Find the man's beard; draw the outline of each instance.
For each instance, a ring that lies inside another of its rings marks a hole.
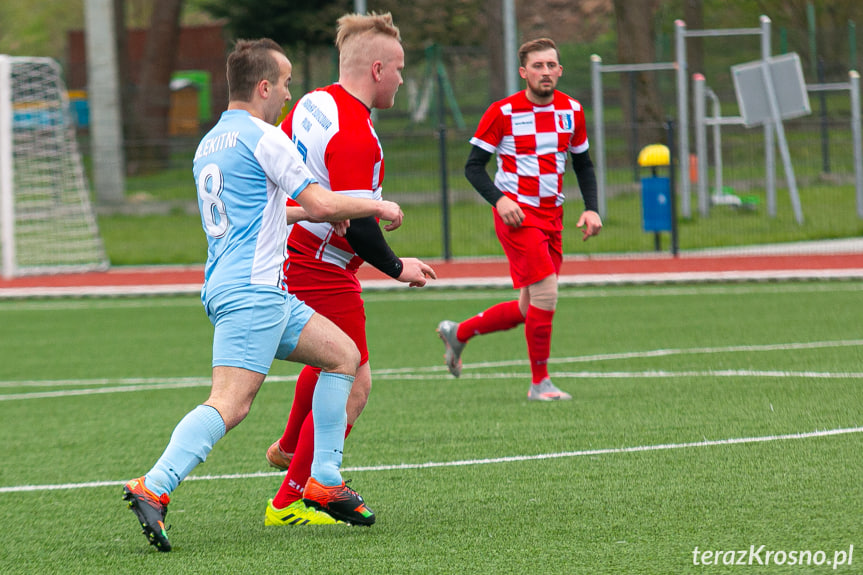
[[[540,86],[536,87],[531,87],[530,90],[536,97],[541,98],[546,98],[552,96],[556,88],[553,86],[547,88]]]

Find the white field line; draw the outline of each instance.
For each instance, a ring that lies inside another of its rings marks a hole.
[[[354,472],[404,470],[498,464],[562,458],[637,453],[706,447],[735,445],[815,438],[859,433],[863,432],[863,427],[852,427],[799,433],[689,442],[587,450],[569,451],[552,453],[442,462],[408,463],[359,467],[347,467],[342,470],[347,473]],[[124,485],[124,480],[44,485],[27,485],[0,487],[0,493],[46,491],[91,488]],[[230,479],[248,479],[281,476],[284,472],[255,472],[255,473],[195,476],[189,476],[184,481],[208,481]]]
[[[720,378],[753,377],[814,379],[863,379],[863,372],[830,372],[763,370],[727,370],[679,371],[651,370],[645,371],[611,371],[607,372],[585,371],[572,372],[550,371],[551,379],[658,379],[708,377]],[[506,372],[462,373],[460,380],[498,380],[530,377],[530,371],[522,372]],[[452,379],[448,374],[384,374],[374,378],[381,380],[435,381]]]
[[[586,371],[570,372],[552,370],[551,375],[554,379],[659,379],[711,377],[716,378],[755,377],[810,379],[863,379],[863,372],[831,372],[764,370],[729,370],[677,371],[654,370],[642,371],[612,371],[608,372]],[[187,380],[166,380],[160,383],[136,384],[125,383],[97,388],[33,392],[0,395],[0,402],[6,401],[94,395],[153,390],[166,390],[205,387],[210,387],[210,380],[191,378]],[[400,374],[381,374],[374,377],[380,380],[433,381],[448,380],[452,377],[444,373],[434,374],[402,373]],[[462,373],[461,380],[497,380],[529,377],[530,373],[526,372],[502,372]],[[270,383],[295,381],[296,377],[281,377],[268,379]],[[70,382],[65,385],[76,385]]]
[[[681,355],[781,351],[846,347],[863,347],[863,339],[823,341],[809,342],[796,342],[776,344],[746,345],[649,350],[645,351],[611,353],[561,358],[550,358],[548,363],[552,365],[647,358]],[[383,369],[374,371],[375,377],[381,377],[392,374],[414,374],[418,372],[430,372],[447,371],[446,365],[428,367]],[[528,361],[522,359],[488,362],[464,364],[464,367],[477,368],[489,368],[528,365]],[[462,377],[468,375],[463,372]]]
[[[605,287],[593,287],[589,289],[561,286],[559,299],[580,299],[622,297],[656,297],[710,295],[785,294],[814,293],[855,292],[863,291],[863,282],[813,282],[786,284],[780,283],[750,283],[731,285],[694,284],[690,285],[664,285]],[[454,290],[447,293],[418,289],[388,292],[375,291],[364,294],[363,298],[366,302],[421,301],[460,301],[494,299],[500,299],[502,288],[488,289],[495,286],[483,286],[478,288]]]
[[[12,394],[0,395],[0,402],[7,401],[29,399],[37,399],[104,394],[152,390],[160,390],[179,389],[199,387],[210,387],[212,379],[206,378],[131,378],[127,379],[62,380],[10,382],[0,382],[0,388],[7,387],[60,387],[81,385],[92,386],[83,389],[31,392]],[[267,382],[273,383],[282,382],[296,382],[296,376],[273,376],[267,378]]]
[[[81,389],[73,389],[29,392],[0,395],[0,402],[7,401],[130,392],[134,391],[178,389],[210,386],[209,378],[117,378],[119,379],[0,381],[0,388],[14,388],[87,386]],[[554,365],[681,355],[779,351],[863,346],[863,340],[839,340],[814,342],[796,342],[780,344],[744,345],[679,349],[665,349],[592,355],[550,359],[549,363]],[[552,376],[560,378],[648,378],[671,377],[785,377],[839,379],[862,378],[863,373],[854,372],[785,371],[781,370],[735,370],[667,371],[659,370],[631,372],[620,371],[608,372],[585,371],[581,372],[553,371]],[[373,370],[373,376],[379,379],[429,380],[448,379],[445,366],[428,366],[416,368],[404,368]],[[528,365],[526,359],[466,364],[470,368],[518,367]],[[517,373],[463,373],[463,379],[483,379],[517,377],[525,374]],[[273,376],[266,378],[268,382],[294,382],[297,376]]]

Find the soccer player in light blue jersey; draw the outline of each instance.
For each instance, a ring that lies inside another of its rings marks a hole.
[[[296,200],[314,220],[336,222],[343,232],[346,220],[374,216],[388,222],[387,229],[396,229],[404,216],[396,203],[336,194],[320,186],[305,166],[291,140],[274,124],[290,95],[291,64],[281,47],[270,39],[238,41],[227,62],[229,106],[213,129],[203,138],[195,154],[193,167],[203,228],[208,239],[208,254],[201,300],[214,327],[212,388],[208,399],[185,416],[175,428],[166,449],[148,473],[125,484],[123,497],[135,514],[149,543],[164,552],[171,550],[164,523],[171,492],[205,458],[219,439],[245,418],[274,358],[314,365],[323,369],[313,399],[316,447],[311,475],[323,485],[340,487],[342,498],[354,502],[372,524],[375,516],[357,493],[345,485],[340,473],[346,423],[346,403],[361,357],[354,342],[329,320],[314,311],[288,292],[284,276],[287,230],[286,199]],[[338,522],[323,510],[309,509],[300,520],[310,523],[330,524]]]

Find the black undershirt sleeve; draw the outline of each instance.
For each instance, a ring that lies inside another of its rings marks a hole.
[[[465,167],[465,175],[468,180],[484,199],[494,206],[503,195],[494,185],[486,170],[486,166],[490,159],[492,154],[477,146],[473,146]],[[573,168],[576,175],[581,193],[585,203],[585,209],[598,212],[598,191],[594,167],[588,151],[577,154],[571,154]]]
[[[592,161],[587,150],[579,154],[571,153],[573,169],[576,175],[579,186],[585,205],[585,209],[598,213],[598,190],[594,168]]]
[[[465,166],[465,176],[481,196],[493,206],[495,206],[497,202],[504,194],[496,188],[493,182],[486,171],[486,166],[491,158],[492,154],[477,146],[473,146]]]
[[[395,279],[401,275],[403,268],[402,262],[394,253],[386,241],[379,224],[373,216],[363,218],[352,219],[344,237],[359,257],[382,272]]]

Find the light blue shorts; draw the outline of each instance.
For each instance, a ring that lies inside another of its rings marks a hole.
[[[212,366],[239,367],[266,375],[274,359],[285,359],[296,347],[300,334],[315,311],[290,293],[265,286],[226,291],[211,298],[206,305],[206,312],[214,326],[213,353]]]

